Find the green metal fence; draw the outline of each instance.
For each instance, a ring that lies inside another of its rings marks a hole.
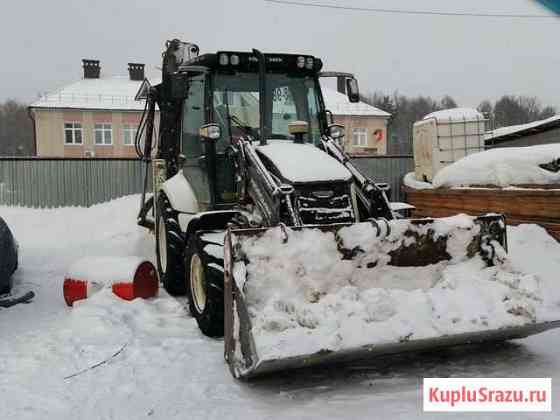
[[[23,158],[0,158],[0,205],[36,207],[89,206],[126,195],[140,193],[142,189],[144,176],[144,164],[136,159],[99,159]],[[401,200],[400,183],[405,173],[413,170],[413,161],[411,156],[381,156],[379,157],[358,158],[352,159],[362,171],[377,182],[387,182],[392,186],[393,200]]]
[[[142,192],[144,165],[137,159],[33,159],[5,158],[0,160],[0,204],[17,206],[36,207],[88,206],[126,195]]]
[[[384,182],[390,184],[392,194],[391,201],[404,201],[405,197],[401,190],[402,180],[406,173],[414,171],[414,160],[412,155],[385,155],[387,156],[365,157],[353,158],[352,161],[363,174],[368,176],[376,182]]]

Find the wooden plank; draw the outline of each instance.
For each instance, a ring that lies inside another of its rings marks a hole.
[[[479,215],[492,212],[505,214],[508,224],[515,225],[525,223],[533,223],[541,225],[556,239],[560,241],[560,191],[552,190],[542,191],[528,190],[450,189],[416,190],[405,187],[403,189],[407,196],[407,201],[417,208],[413,211],[413,217],[446,217],[461,213],[473,215]]]

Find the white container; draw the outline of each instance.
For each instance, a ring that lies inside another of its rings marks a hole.
[[[482,114],[475,109],[467,108],[457,108],[435,112],[427,115],[421,120],[413,124],[413,149],[415,165],[415,175],[417,180],[431,182],[439,170],[469,154],[476,153],[484,150],[484,135],[487,121]]]

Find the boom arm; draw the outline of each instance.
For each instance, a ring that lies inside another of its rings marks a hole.
[[[370,217],[377,218],[384,218],[388,220],[392,220],[393,216],[388,200],[384,191],[379,188],[376,184],[362,174],[351,162],[348,156],[331,138],[324,136],[322,139],[322,144],[326,152],[336,159],[349,170],[352,175],[356,190],[357,195],[360,201],[367,210]]]
[[[286,213],[290,226],[298,226],[302,225],[301,219],[295,210],[293,204],[293,196],[294,188],[290,185],[282,184],[269,172],[256,152],[250,140],[245,138],[241,138],[236,141],[234,148],[234,157],[237,173],[241,180],[242,201],[248,197],[250,197],[257,207],[264,218],[265,225],[273,226],[281,222],[281,215]]]

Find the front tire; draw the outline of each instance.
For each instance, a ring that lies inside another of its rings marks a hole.
[[[183,259],[184,239],[178,221],[177,213],[172,207],[168,199],[165,194],[160,193],[157,202],[157,215],[155,227],[156,241],[157,266],[160,280],[167,291],[172,295],[183,295],[187,292],[183,277],[184,268]]]
[[[185,253],[185,281],[191,314],[195,318],[202,333],[210,337],[222,337],[224,334],[224,297],[223,290],[218,286],[220,278],[213,270],[208,268],[203,255],[198,248],[197,238],[193,235],[187,242]]]

